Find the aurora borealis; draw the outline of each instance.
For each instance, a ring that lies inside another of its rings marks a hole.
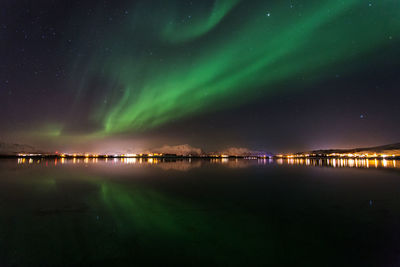
[[[400,0],[0,0],[0,215],[0,266],[399,266],[400,179]]]
[[[290,145],[297,147],[321,145],[322,135],[329,140],[327,145],[348,145],[358,139],[361,133],[375,131],[377,135],[358,144],[369,144],[378,138],[381,143],[394,141],[400,129],[393,124],[400,111],[391,101],[398,96],[398,71],[400,20],[400,7],[397,1],[390,0],[378,1],[343,0],[315,1],[256,1],[224,0],[190,1],[144,1],[48,1],[17,3],[6,1],[2,5],[1,37],[2,43],[1,103],[5,110],[0,118],[6,130],[1,137],[10,140],[15,137],[40,144],[49,141],[55,146],[62,144],[81,145],[89,141],[101,144],[106,140],[135,139],[143,145],[188,142],[198,145],[206,143],[213,149],[228,145],[250,146],[254,149],[285,148],[283,144],[288,132],[302,131]],[[329,118],[340,130],[333,134],[324,117]],[[223,142],[213,141],[228,133],[232,135]],[[314,114],[315,110],[326,110],[325,114]],[[278,136],[284,136],[281,141],[271,141]],[[310,138],[303,137],[313,128]],[[379,120],[382,115],[388,120]]]

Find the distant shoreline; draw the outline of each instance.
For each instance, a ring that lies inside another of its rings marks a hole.
[[[147,159],[151,158],[164,159],[360,159],[358,160],[367,159],[382,159],[399,160],[400,156],[389,156],[385,157],[379,156],[358,157],[342,156],[330,156],[326,155],[312,156],[294,155],[254,156],[247,156],[243,155],[239,156],[234,156],[230,155],[224,156],[212,156],[208,155],[200,156],[188,156],[183,155],[169,156],[150,156],[146,155],[138,156],[131,156],[115,155],[111,156],[105,155],[87,155],[89,156],[82,155],[78,155],[74,156],[68,155],[63,156],[59,155],[0,155],[0,159],[13,158],[21,158],[44,159],[86,159],[84,158],[93,159],[98,158],[96,159],[130,158]]]
[[[87,156],[83,155],[72,156],[68,155],[64,156],[56,155],[0,155],[0,158],[61,158],[59,159],[64,158],[69,159],[78,158],[82,159],[89,158],[91,159],[96,158],[106,159],[113,158],[159,158],[163,159],[184,158],[209,159],[224,158],[269,158],[269,157],[247,156],[187,156],[183,155],[169,156],[144,156],[146,155],[140,156],[124,156],[120,155],[116,156],[98,155],[98,156],[91,155]]]

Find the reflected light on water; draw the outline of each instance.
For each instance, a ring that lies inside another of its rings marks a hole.
[[[398,160],[388,160],[384,159],[380,160],[376,159],[305,159],[305,163],[301,160],[287,160],[285,163],[288,165],[323,166],[327,167],[340,168],[370,168],[371,165],[375,168],[400,168],[400,164],[399,164]],[[282,165],[284,162],[278,159],[275,163]]]
[[[81,159],[77,158],[46,159],[18,158],[17,161],[17,165],[24,165],[41,164],[47,166],[57,166],[58,162],[62,165],[86,164],[98,164],[129,165],[135,165],[139,166],[143,165],[156,165],[164,169],[169,169],[186,170],[199,167],[206,164],[219,164],[231,168],[238,168],[247,167],[253,165],[294,165],[316,167],[349,168],[370,168],[371,166],[374,168],[395,168],[400,169],[400,164],[398,160],[376,159],[355,159],[351,158],[339,159],[334,158],[330,159],[323,158],[317,159],[312,158],[302,159],[284,159],[280,158],[276,159],[269,158],[269,159],[237,159],[222,158],[200,159],[194,159],[190,158],[186,159],[174,159],[152,158],[115,158],[111,160],[107,159],[91,158],[85,158]]]
[[[387,160],[384,159],[382,162],[383,166],[386,167],[387,167],[387,163],[388,165]]]
[[[127,164],[135,164],[137,160],[136,158],[127,158],[126,161]]]

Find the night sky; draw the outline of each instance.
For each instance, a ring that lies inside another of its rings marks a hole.
[[[0,0],[0,141],[28,144],[46,149],[70,151],[92,151],[137,150],[168,145],[188,144],[209,151],[214,151],[232,147],[246,147],[253,150],[283,152],[322,148],[342,148],[385,144],[400,142],[400,2],[395,0],[366,1],[362,0],[284,0],[191,0],[82,1],[74,0]]]

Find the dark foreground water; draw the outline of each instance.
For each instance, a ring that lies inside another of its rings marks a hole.
[[[119,159],[106,161],[98,159],[56,160],[2,159],[0,163],[0,266],[132,266],[165,265],[204,266],[252,266],[256,265],[287,266],[400,266],[400,162],[392,161],[351,162],[307,160],[288,161],[250,160],[201,160],[169,162],[154,160]]]

